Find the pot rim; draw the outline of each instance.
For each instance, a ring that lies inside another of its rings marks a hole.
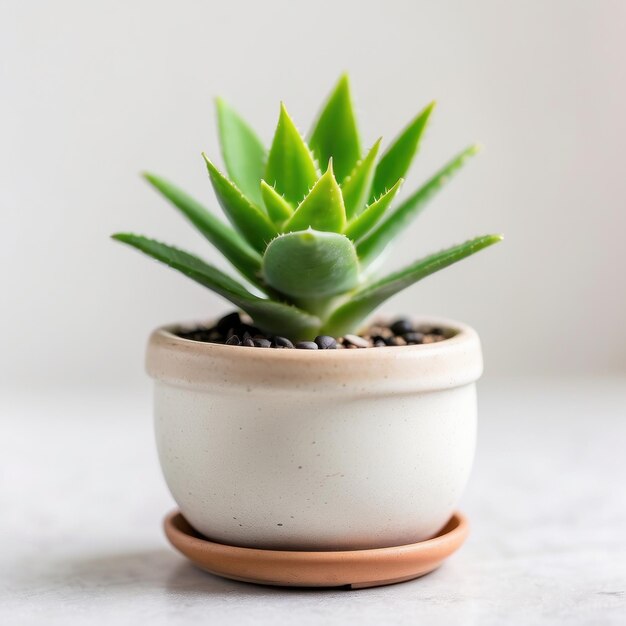
[[[480,343],[476,330],[461,322],[435,317],[410,317],[416,324],[437,326],[455,334],[451,338],[431,344],[336,350],[312,350],[256,348],[201,342],[180,337],[174,333],[188,325],[175,323],[156,328],[150,336],[146,357],[146,370],[152,378],[177,386],[200,388],[228,388],[234,385],[254,385],[254,390],[299,389],[317,383],[318,388],[330,391],[334,388],[357,387],[363,392],[385,389],[394,392],[444,389],[474,382],[480,377],[483,367]]]

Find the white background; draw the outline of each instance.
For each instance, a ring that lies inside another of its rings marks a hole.
[[[484,624],[622,624],[626,599],[626,495],[623,488],[626,391],[626,120],[626,3],[622,0],[312,1],[0,0],[0,447],[0,623],[39,626],[83,624],[325,624]],[[434,97],[440,104],[404,191],[410,192],[456,151],[478,139],[487,147],[433,202],[390,253],[389,267],[396,267],[426,253],[482,233],[504,232],[505,242],[418,284],[388,303],[387,311],[444,315],[469,322],[479,330],[485,347],[487,381],[480,386],[480,424],[475,468],[461,505],[473,528],[466,546],[435,573],[410,583],[358,592],[268,589],[223,580],[197,571],[164,543],[159,520],[174,505],[159,472],[152,432],[149,382],[143,371],[143,352],[149,329],[164,322],[207,318],[229,310],[229,305],[181,276],[107,239],[116,230],[134,230],[177,244],[220,262],[200,236],[138,177],[145,168],[169,177],[216,209],[200,152],[219,158],[212,100],[219,93],[231,101],[269,143],[282,99],[304,132],[340,73],[346,69],[351,75],[365,147],[382,134],[388,140]]]
[[[389,303],[386,310],[445,315],[475,324],[484,341],[488,375],[621,373],[626,370],[626,223],[624,158],[626,109],[625,52],[626,3],[616,0],[589,1],[355,2],[206,2],[108,1],[0,2],[0,261],[2,342],[1,381],[8,385],[141,384],[143,347],[150,328],[167,321],[206,318],[229,309],[228,305],[197,285],[107,239],[113,231],[134,229],[217,259],[204,240],[137,176],[145,168],[169,177],[216,208],[199,152],[218,156],[212,98],[220,93],[232,102],[269,142],[282,98],[304,132],[341,71],[350,71],[365,146],[383,134],[388,140],[430,99],[437,98],[440,104],[404,193],[411,190],[454,152],[478,138],[487,148],[433,203],[391,251],[390,267],[484,232],[504,232],[507,241],[408,290]]]

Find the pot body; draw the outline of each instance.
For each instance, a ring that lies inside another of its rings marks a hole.
[[[313,550],[367,549],[412,543],[434,536],[449,520],[469,476],[475,449],[476,417],[475,382],[483,368],[477,333],[464,325],[443,320],[427,320],[455,334],[439,344],[337,351],[278,350],[203,344],[175,337],[172,328],[154,331],[148,348],[148,370],[155,380],[155,424],[159,458],[168,487],[187,520],[202,534],[219,543],[270,549]]]

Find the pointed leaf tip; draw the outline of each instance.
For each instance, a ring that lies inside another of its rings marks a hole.
[[[261,180],[261,193],[265,207],[271,220],[279,227],[293,214],[293,208],[289,202],[270,185],[265,180]]]
[[[312,153],[289,115],[283,102],[281,102],[278,122],[269,154],[265,171],[263,178],[291,203],[298,204],[308,192],[318,178],[318,171]]]
[[[254,131],[245,121],[224,99],[217,97],[215,101],[218,125],[218,131],[222,154],[229,176],[235,183],[251,200],[257,204],[261,202],[260,191],[258,185],[263,173],[267,156],[265,147]]]
[[[394,184],[400,178],[405,177],[413,159],[418,150],[429,119],[435,107],[435,100],[426,106],[401,132],[394,140],[382,156],[376,170],[370,196],[370,202]]]
[[[393,187],[386,192],[365,208],[362,213],[354,218],[349,224],[345,231],[345,235],[355,242],[365,236],[382,218],[385,214],[403,183],[404,179],[400,178]]]
[[[145,173],[145,178],[148,183],[161,194],[193,224],[203,236],[215,246],[234,267],[252,283],[262,288],[259,280],[260,264],[260,256],[242,237],[195,199],[167,180],[151,173]]]
[[[215,193],[224,212],[233,225],[258,252],[263,252],[268,243],[277,233],[277,229],[264,212],[246,198],[236,186],[217,169],[207,156],[203,153],[204,158]]]
[[[341,191],[333,172],[332,164],[329,160],[329,165],[325,173],[319,178],[310,191],[298,206],[293,214],[283,227],[283,232],[298,231],[305,230],[310,227],[320,231],[335,232],[339,233],[344,230],[346,222],[345,208]]]
[[[398,235],[421,211],[433,195],[443,187],[458,170],[467,162],[468,158],[475,154],[475,146],[470,146],[458,154],[445,165],[417,190],[408,197],[369,233],[364,239],[360,241],[357,247],[360,259],[366,265],[379,255],[392,239]]]
[[[322,109],[310,135],[309,145],[320,163],[327,162],[332,155],[335,159],[335,170],[338,181],[342,181],[351,172],[361,155],[360,141],[351,94],[348,75],[344,73],[340,77],[329,97]]]
[[[361,160],[359,160],[350,174],[343,182],[341,186],[346,210],[346,216],[349,219],[358,214],[364,209],[369,196],[374,175],[376,158],[383,138],[381,136],[373,145],[366,156]]]

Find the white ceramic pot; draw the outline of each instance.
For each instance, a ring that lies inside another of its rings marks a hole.
[[[436,344],[349,350],[311,351],[236,347],[197,342],[176,337],[173,326],[156,330],[149,340],[146,368],[155,381],[155,416],[158,453],[167,484],[186,519],[201,533],[219,543],[262,548],[302,550],[360,549],[404,545],[434,536],[449,520],[469,476],[475,449],[476,413],[475,382],[483,371],[479,339],[474,330],[457,322],[429,319],[416,322],[443,327],[455,336]]]

